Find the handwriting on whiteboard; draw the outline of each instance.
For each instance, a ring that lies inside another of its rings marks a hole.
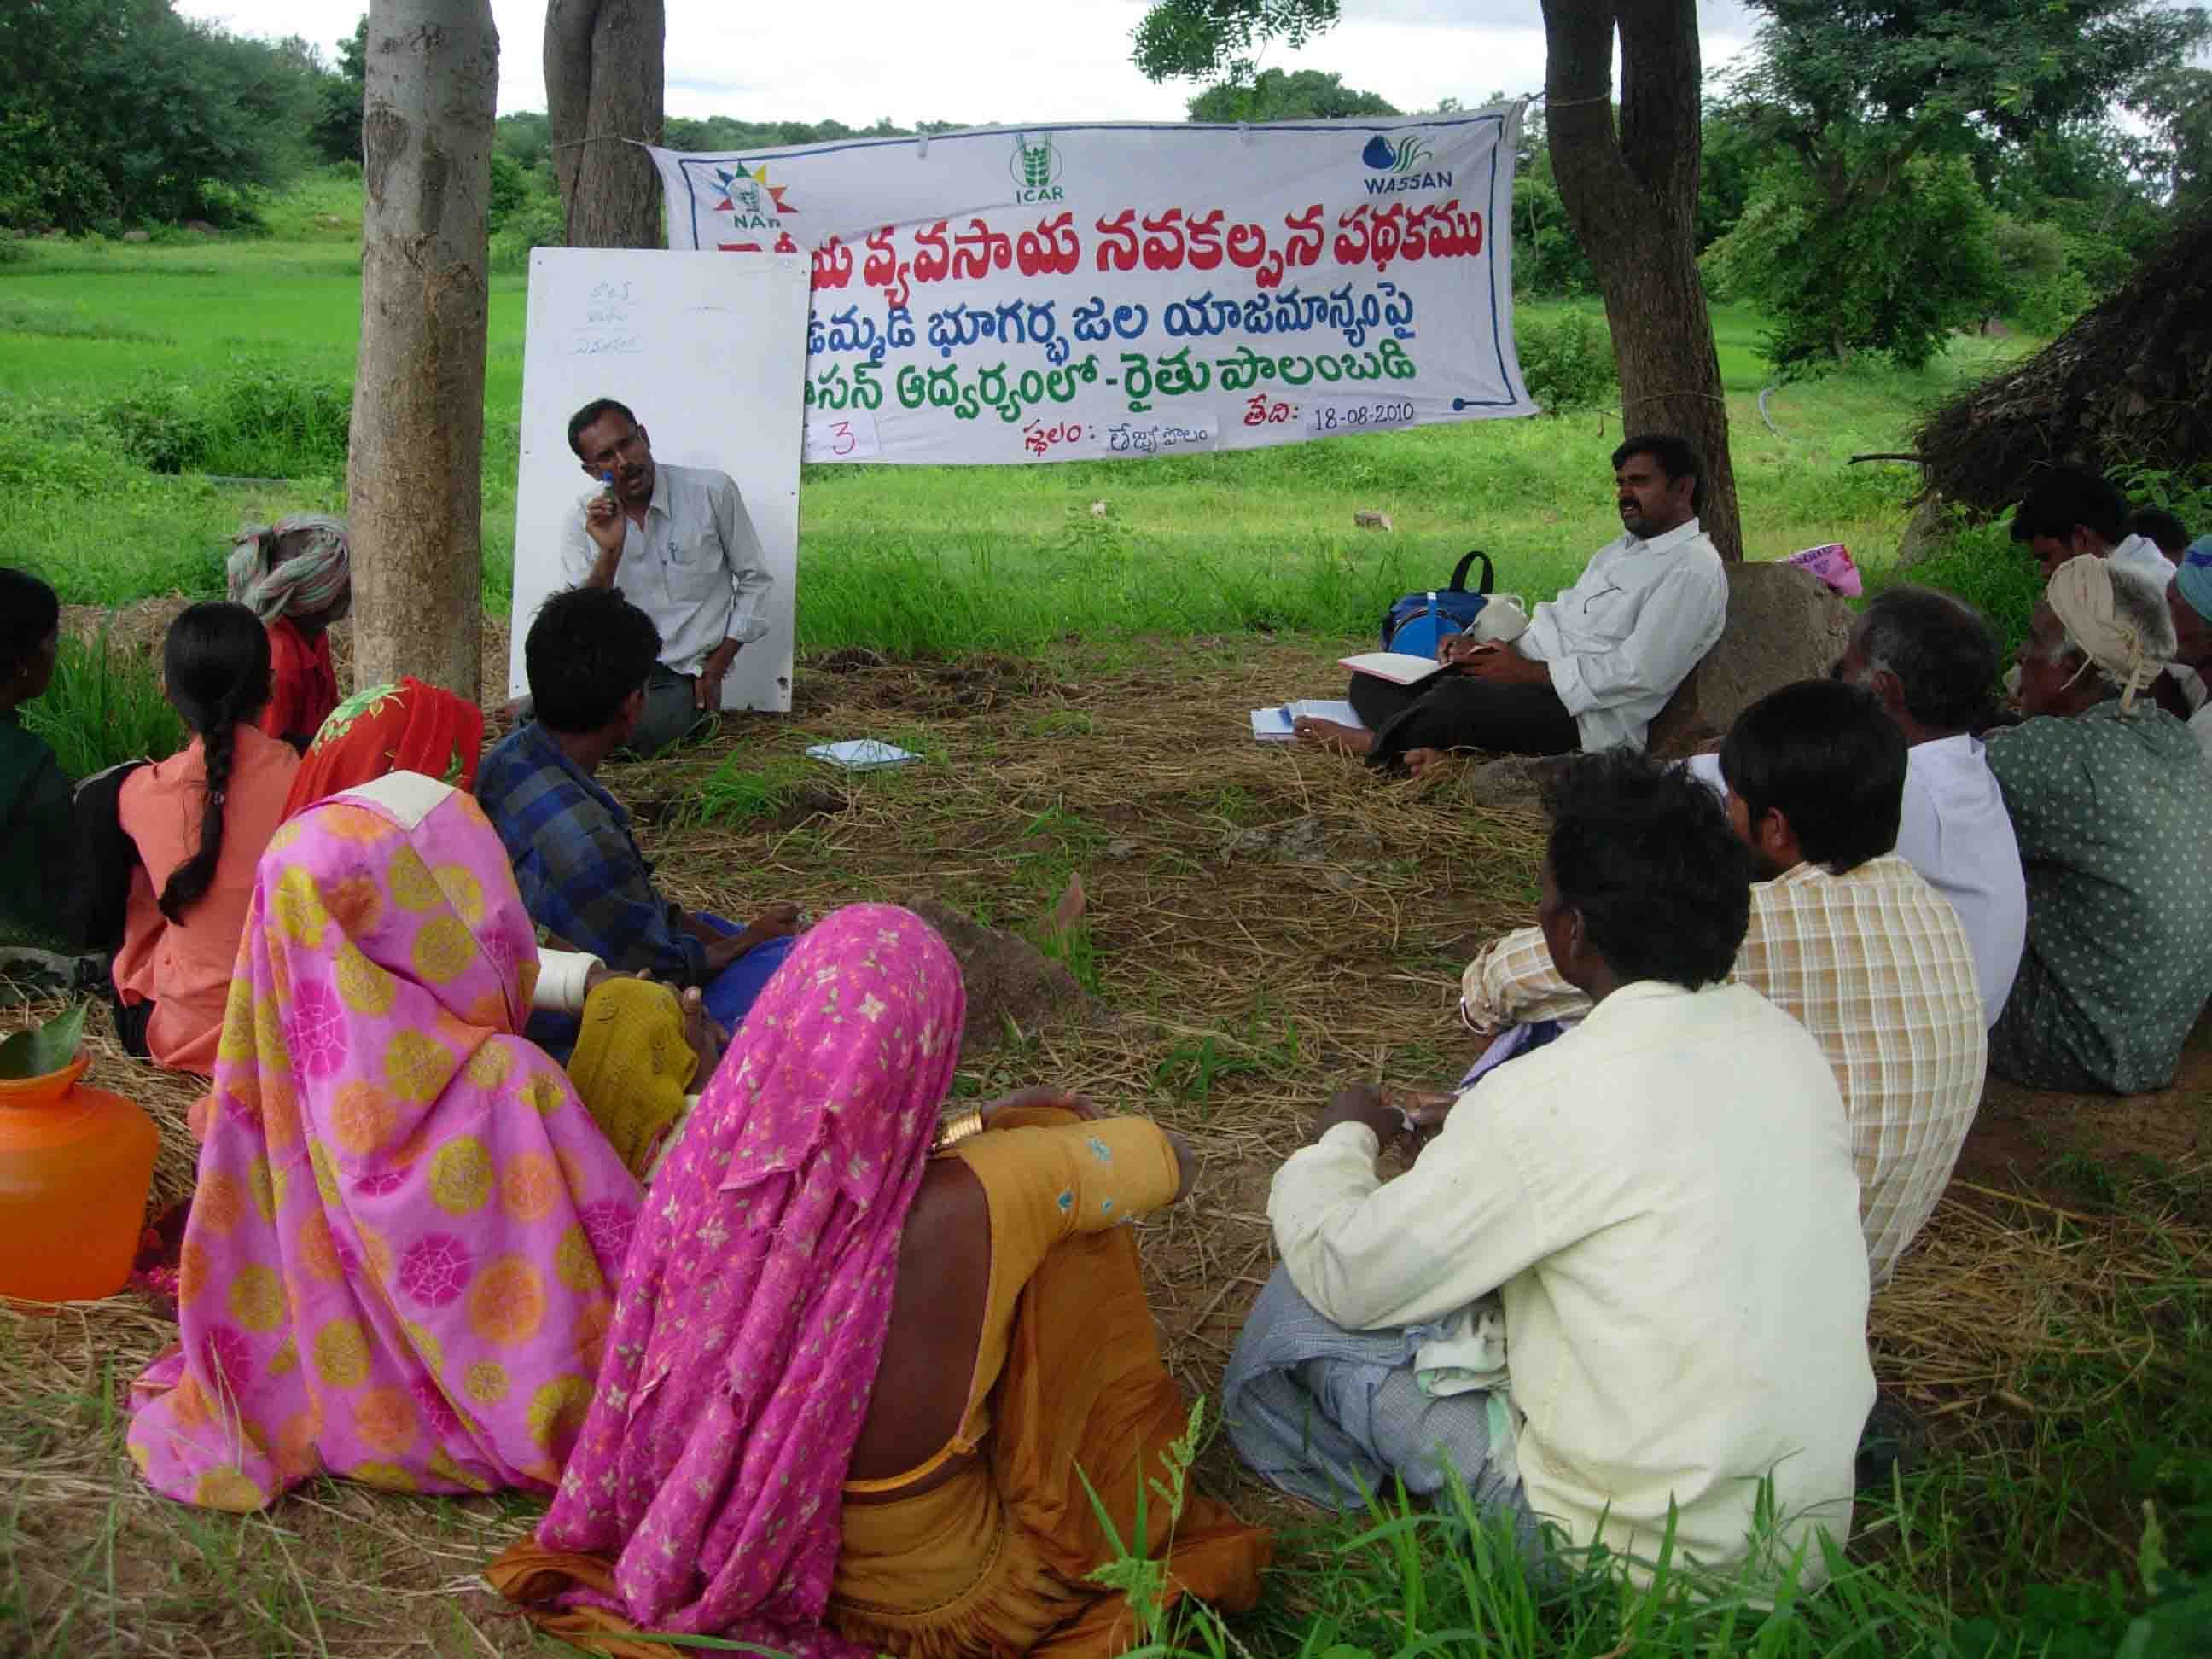
[[[596,283],[584,300],[582,322],[569,331],[567,355],[580,357],[637,355],[642,349],[639,336],[632,331],[634,305],[629,280],[611,280]]]

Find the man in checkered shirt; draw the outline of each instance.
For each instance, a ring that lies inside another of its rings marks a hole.
[[[1905,738],[1873,696],[1860,688],[1826,680],[1786,686],[1745,710],[1729,734],[1720,757],[1729,820],[1758,864],[1748,932],[1732,975],[1797,1018],[1817,1040],[1833,1069],[1850,1123],[1861,1188],[1861,1215],[1873,1283],[1883,1284],[1942,1195],[1979,1102],[1988,1054],[1972,948],[1953,907],[1894,852],[1907,766]],[[1480,1035],[1520,1023],[1581,1017],[1588,1004],[1555,970],[1539,928],[1510,933],[1480,955],[1463,974],[1462,1018]]]

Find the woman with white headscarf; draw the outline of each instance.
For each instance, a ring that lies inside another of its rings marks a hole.
[[[2027,884],[2027,946],[2013,990],[1990,1036],[1990,1071],[2033,1086],[2125,1093],[2161,1088],[2172,1079],[2183,1041],[2212,993],[2212,781],[2187,726],[2153,702],[2146,690],[2176,652],[2174,628],[2163,593],[2106,560],[2085,554],[2056,569],[2021,650],[2022,725],[1988,733],[1988,759],[2014,826]]]
[[[302,754],[339,700],[326,629],[349,612],[351,599],[349,532],[344,519],[322,514],[297,514],[242,531],[235,539],[227,568],[228,599],[252,609],[269,631],[271,659],[270,696],[258,725],[264,734],[283,738]]]

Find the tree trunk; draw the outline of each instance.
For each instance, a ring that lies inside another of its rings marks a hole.
[[[360,686],[391,683],[409,673],[475,701],[480,696],[482,462],[487,319],[487,204],[499,47],[488,0],[371,0],[365,93],[362,317],[347,483],[354,556],[356,677]]]
[[[1599,278],[1619,368],[1627,433],[1673,432],[1690,441],[1704,457],[1707,475],[1702,524],[1724,560],[1741,560],[1742,550],[1724,400],[1710,316],[1696,262],[1695,223],[1701,149],[1701,64],[1694,0],[1542,0],[1547,45],[1547,118],[1554,177],[1565,209]],[[1623,71],[1618,132],[1613,110],[1611,64],[1615,27],[1620,36]]]
[[[664,118],[665,18],[663,0],[547,0],[544,61],[554,167],[566,213],[566,241],[571,246],[647,248],[660,246],[660,185],[649,156],[632,141],[658,142]]]

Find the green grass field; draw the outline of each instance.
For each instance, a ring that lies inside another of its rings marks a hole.
[[[1499,560],[1502,586],[1540,600],[1571,580],[1589,552],[1617,533],[1606,463],[1619,419],[1595,411],[1346,439],[1251,453],[1031,468],[809,468],[800,561],[802,648],[862,643],[899,653],[1036,652],[1072,633],[1094,638],[1271,627],[1356,635],[1397,592],[1437,580],[1465,547],[1480,544]],[[74,602],[119,604],[152,592],[213,592],[224,538],[241,521],[289,508],[343,505],[343,428],[320,443],[295,444],[270,406],[313,397],[343,407],[358,341],[357,185],[323,174],[270,216],[281,234],[251,240],[190,238],[141,245],[35,242],[0,271],[0,483],[19,506],[0,533],[0,559],[40,570]],[[1849,465],[1851,453],[1899,447],[1915,410],[2014,346],[1967,341],[1923,375],[1860,369],[1771,396],[1771,433],[1754,408],[1764,378],[1756,315],[1725,309],[1716,315],[1748,551],[1760,558],[1838,538],[1872,568],[1892,554],[1917,474],[1896,465]],[[487,379],[483,529],[486,607],[503,613],[508,596],[526,278],[494,276]],[[207,439],[179,471],[149,471],[144,458],[185,418]],[[1355,530],[1359,509],[1389,513],[1395,534]]]

